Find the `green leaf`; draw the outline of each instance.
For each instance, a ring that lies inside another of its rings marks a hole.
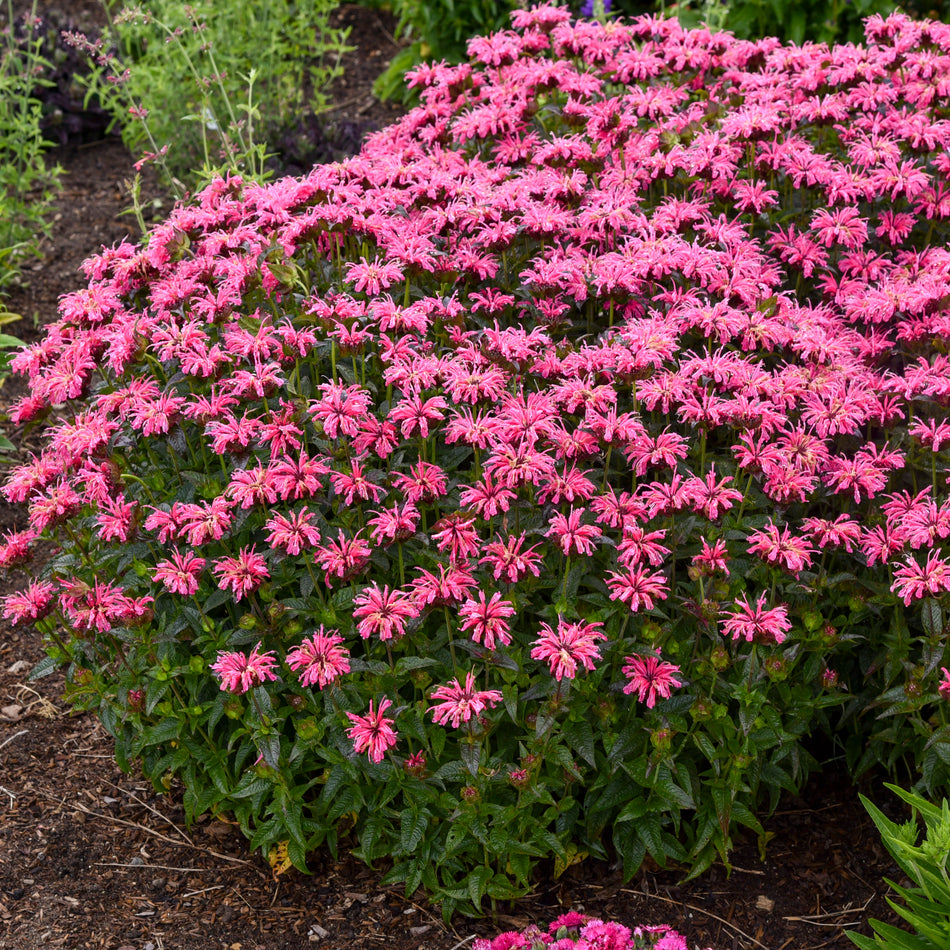
[[[424,837],[431,815],[426,809],[419,811],[404,811],[401,816],[400,835],[399,854],[413,854]],[[411,890],[415,890],[415,886]]]
[[[567,721],[562,728],[562,734],[572,749],[592,767],[597,767],[593,726],[588,720],[583,719],[577,722]]]
[[[33,681],[49,675],[57,670],[64,662],[51,656],[47,656],[42,659],[33,667],[28,676],[28,681]]]
[[[438,661],[430,657],[410,656],[403,656],[397,662],[395,666],[395,672],[397,675],[414,670],[427,668],[438,664]]]
[[[539,709],[537,714],[535,726],[537,738],[540,740],[548,733],[555,723],[555,715],[550,705],[545,702]]]
[[[942,633],[943,629],[943,620],[941,607],[935,598],[927,598],[922,602],[921,609],[921,619],[924,629],[928,635],[933,638],[939,637]]]
[[[268,792],[273,786],[272,782],[249,772],[244,776],[236,789],[231,792],[231,797],[237,799],[252,798],[260,794]]]
[[[514,684],[505,684],[502,688],[502,696],[504,705],[510,719],[515,723],[519,723],[518,702],[518,687]]]
[[[493,872],[490,868],[482,866],[477,868],[470,873],[467,880],[468,892],[470,898],[476,910],[480,910],[481,901],[486,891],[493,876]]]
[[[145,729],[137,744],[140,749],[168,742],[178,737],[182,728],[182,723],[178,718],[167,717],[158,724]]]
[[[474,742],[464,738],[459,745],[460,756],[468,772],[473,776],[477,776],[479,769],[481,758],[481,746],[479,742]]]

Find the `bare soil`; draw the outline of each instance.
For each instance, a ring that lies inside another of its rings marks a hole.
[[[717,866],[699,879],[683,884],[684,870],[645,867],[627,884],[614,866],[585,861],[557,879],[545,868],[530,896],[486,919],[455,918],[448,927],[421,893],[407,898],[401,889],[379,885],[385,868],[370,869],[347,856],[315,855],[310,876],[292,872],[275,878],[266,859],[248,852],[244,839],[226,822],[207,820],[185,828],[178,789],[158,796],[140,775],[120,773],[112,758],[112,742],[93,716],[72,714],[62,699],[63,680],[56,675],[30,683],[28,673],[43,654],[39,634],[0,623],[0,950],[47,948],[114,950],[378,950],[459,950],[474,935],[487,936],[533,923],[543,925],[570,908],[632,925],[670,923],[688,938],[690,946],[731,950],[827,950],[851,947],[846,930],[868,933],[867,916],[894,919],[886,904],[883,877],[900,878],[859,802],[856,788],[834,760],[798,800],[789,798],[765,824],[770,840],[763,861],[755,839],[740,840],[731,874]],[[44,260],[28,269],[7,306],[24,317],[13,332],[32,340],[55,315],[58,297],[81,286],[80,263],[94,252],[136,232],[125,182],[132,177],[132,159],[115,137],[57,149],[50,156],[67,170]],[[344,79],[334,88],[334,121],[385,125],[400,109],[374,100],[371,83],[396,50],[393,19],[382,12],[346,5],[339,14],[354,26]],[[145,207],[154,220],[165,216],[172,205],[155,181],[146,180]],[[97,4],[82,0],[70,6],[70,14],[86,26],[97,24]],[[22,513],[0,503],[0,529],[21,523]],[[0,393],[0,404],[14,400],[21,384],[12,379]],[[26,581],[25,574],[0,579],[0,593]],[[21,434],[11,433],[24,457],[31,447]],[[880,801],[878,785],[862,789]]]

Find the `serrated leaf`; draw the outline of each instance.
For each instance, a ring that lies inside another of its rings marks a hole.
[[[403,656],[397,662],[395,666],[395,674],[400,674],[411,671],[430,667],[437,664],[436,660],[430,657],[408,656]]]
[[[62,661],[50,656],[46,656],[34,666],[28,675],[28,681],[33,681],[51,674],[62,665]]]
[[[413,854],[423,838],[431,816],[426,810],[420,811],[404,811],[401,816],[399,853]]]
[[[932,598],[927,598],[922,602],[921,609],[921,619],[924,629],[928,635],[933,638],[939,637],[942,633],[943,629],[943,621],[942,610],[936,599]]]
[[[480,910],[481,901],[492,878],[493,873],[491,869],[483,866],[477,868],[470,873],[467,880],[468,888],[468,894],[476,910]]]
[[[563,725],[562,733],[572,749],[592,767],[596,767],[595,739],[592,724],[587,719],[576,722],[569,721]]]
[[[469,741],[464,738],[460,743],[460,755],[461,759],[469,773],[473,776],[477,776],[479,769],[481,758],[481,743]]]

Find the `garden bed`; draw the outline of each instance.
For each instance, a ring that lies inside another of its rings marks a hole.
[[[380,888],[378,875],[351,860],[334,863],[323,853],[313,860],[311,878],[292,871],[276,879],[266,861],[248,853],[244,838],[228,824],[206,820],[186,830],[177,789],[161,799],[137,775],[123,776],[113,765],[110,740],[92,716],[70,716],[60,699],[63,685],[59,676],[27,684],[28,671],[42,656],[37,634],[4,626],[0,635],[0,787],[0,947],[81,946],[108,948],[206,948],[212,932],[215,946],[244,950],[260,947],[334,947],[453,948],[466,938],[548,921],[569,908],[625,923],[670,923],[688,938],[690,946],[790,948],[796,950],[851,946],[843,931],[873,916],[887,917],[882,878],[895,873],[847,778],[831,762],[801,800],[787,800],[764,826],[771,841],[762,863],[754,837],[739,841],[731,877],[718,867],[684,886],[681,871],[660,871],[648,863],[629,884],[608,865],[584,862],[555,880],[550,867],[530,896],[503,910],[497,922],[455,919],[453,931],[421,897],[406,900],[400,888]],[[131,160],[115,141],[64,150],[55,157],[68,172],[55,230],[43,264],[28,272],[26,285],[9,304],[27,319],[16,329],[23,338],[35,338],[32,315],[41,323],[53,318],[57,297],[78,287],[80,261],[133,231],[132,219],[120,216],[128,202],[122,184],[131,174]],[[374,13],[366,13],[351,38],[360,45],[338,94],[339,110],[361,120],[374,111],[367,87],[391,40]],[[153,186],[146,207],[161,218],[169,209]],[[3,506],[4,527],[12,527],[20,516]],[[10,402],[20,394],[12,381],[2,395]]]

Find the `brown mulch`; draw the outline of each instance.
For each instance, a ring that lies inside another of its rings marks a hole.
[[[755,839],[740,840],[731,875],[718,866],[694,882],[682,883],[683,871],[645,868],[628,884],[614,867],[586,861],[555,880],[545,868],[531,896],[500,910],[495,920],[455,918],[448,927],[420,892],[408,899],[401,888],[380,886],[383,869],[372,870],[343,854],[337,863],[327,854],[314,855],[310,877],[294,872],[275,878],[266,859],[248,852],[243,838],[229,824],[208,819],[186,829],[177,789],[160,796],[138,774],[123,775],[114,764],[110,739],[92,715],[72,715],[63,700],[60,675],[28,682],[29,669],[43,656],[38,634],[0,622],[0,950],[48,948],[111,950],[338,950],[459,950],[472,937],[549,921],[569,908],[632,925],[670,923],[687,937],[691,948],[711,946],[719,950],[827,950],[850,947],[846,929],[868,933],[867,916],[894,919],[886,904],[883,877],[899,877],[841,766],[832,760],[800,800],[788,799],[764,825],[771,838],[763,863]],[[12,331],[33,340],[55,313],[57,297],[80,286],[79,264],[99,248],[136,233],[124,183],[132,176],[131,157],[114,138],[56,150],[53,156],[67,171],[44,261],[30,267],[7,305],[25,318]],[[334,90],[337,117],[386,124],[399,110],[372,99],[370,85],[395,50],[392,19],[380,11],[345,6],[341,14],[354,26],[345,78]],[[145,208],[158,220],[172,207],[156,183],[145,181]],[[0,529],[16,525],[23,515],[0,502]],[[13,400],[22,385],[13,380],[0,393],[0,403]],[[25,574],[0,579],[0,591],[25,582]],[[95,4],[79,2],[74,5],[95,24]],[[877,800],[888,796],[864,789]]]

